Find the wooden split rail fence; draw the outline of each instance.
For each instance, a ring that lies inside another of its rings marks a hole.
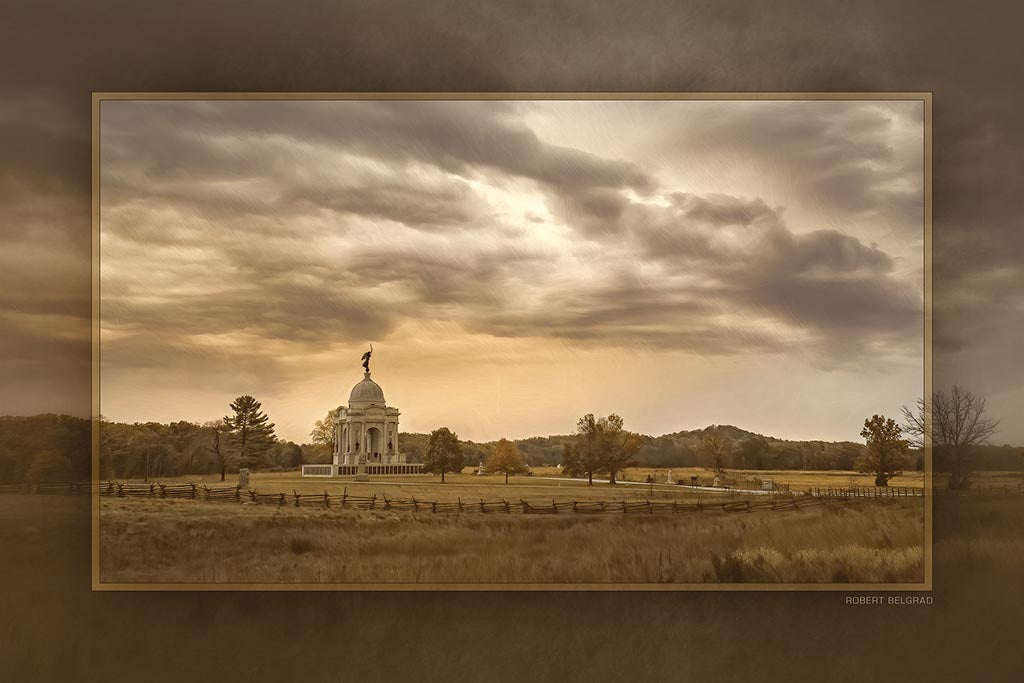
[[[824,489],[820,495],[775,497],[750,500],[707,501],[699,499],[695,502],[639,500],[600,501],[554,500],[541,502],[524,500],[464,500],[446,501],[388,498],[386,494],[365,496],[348,494],[347,486],[341,494],[284,492],[268,493],[234,487],[214,487],[192,484],[135,484],[109,481],[101,483],[46,483],[27,485],[0,485],[0,493],[64,494],[69,495],[98,492],[100,496],[115,498],[184,499],[202,501],[288,506],[439,513],[564,514],[674,514],[709,511],[739,512],[796,510],[810,506],[849,502],[854,498],[847,496],[829,496]]]
[[[0,484],[0,493],[59,495],[82,495],[97,492],[104,497],[165,499],[184,499],[284,506],[335,508],[442,513],[466,513],[579,514],[675,514],[716,510],[728,512],[783,511],[797,510],[808,506],[874,500],[895,502],[904,498],[922,498],[924,490],[902,487],[809,488],[806,492],[743,500],[710,501],[701,498],[695,502],[638,500],[601,501],[553,500],[543,502],[520,500],[433,501],[414,498],[392,499],[383,494],[367,496],[352,495],[345,489],[341,494],[321,493],[265,493],[234,486],[212,487],[194,484],[137,484],[108,481],[100,483],[80,482],[44,482],[25,484]],[[1010,496],[1024,493],[1024,482],[1012,485],[975,487],[959,495],[982,496]],[[958,494],[939,490],[939,497]]]

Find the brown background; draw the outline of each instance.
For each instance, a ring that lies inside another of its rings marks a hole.
[[[961,216],[1012,194],[1020,163],[988,174],[981,195],[964,179],[987,159],[970,157],[972,134],[982,126],[1008,151],[1020,140],[1020,27],[1008,1],[981,5],[877,2],[758,3],[582,2],[269,2],[249,0],[162,3],[114,0],[75,3],[7,1],[0,28],[0,96],[23,103],[26,92],[50,103],[65,124],[51,138],[28,138],[5,118],[1,148],[27,163],[44,163],[81,201],[82,212],[67,236],[88,254],[90,91],[630,90],[639,91],[935,91],[935,305],[956,294],[951,273],[963,263],[945,255],[957,238]],[[252,680],[394,680],[404,673],[428,680],[750,680],[851,680],[874,676],[903,680],[1012,679],[1021,619],[1021,576],[1010,573],[995,576],[935,571],[934,607],[848,607],[839,593],[280,593],[93,593],[89,591],[89,515],[85,503],[75,514],[2,521],[4,592],[0,605],[0,666],[14,680],[204,680],[223,675]],[[53,352],[74,356],[76,370],[64,371],[62,392],[88,397],[88,346],[54,347]],[[998,245],[1020,220],[996,213],[972,223],[974,243]],[[88,321],[88,273],[81,277],[80,317]],[[936,384],[955,369],[936,352]],[[957,321],[936,318],[937,334]]]

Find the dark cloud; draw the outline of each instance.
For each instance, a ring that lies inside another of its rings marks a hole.
[[[900,348],[920,315],[920,298],[893,274],[893,259],[879,247],[833,229],[796,233],[762,199],[667,190],[635,158],[628,162],[542,141],[525,123],[522,105],[499,102],[112,102],[103,104],[103,201],[106,253],[105,313],[114,329],[133,330],[110,341],[111,353],[138,348],[140,336],[156,344],[182,347],[207,335],[287,341],[307,345],[385,337],[404,321],[424,318],[454,322],[469,331],[507,337],[550,337],[590,344],[648,346],[718,354],[810,348],[827,363],[846,363],[868,348]],[[527,212],[534,230],[555,229],[530,211],[513,210],[519,224],[505,225],[506,202],[541,202],[558,222],[575,232],[552,247],[520,223]],[[853,118],[851,135],[869,135],[872,127]],[[168,287],[177,294],[161,296],[153,287]],[[152,259],[153,248],[168,257]]]
[[[63,6],[56,22],[45,4],[14,2],[0,28],[5,121],[17,123],[4,129],[5,150],[24,144],[16,162],[3,164],[8,176],[28,185],[2,185],[4,232],[0,250],[21,254],[25,224],[50,224],[61,233],[49,240],[51,252],[84,262],[88,259],[89,90],[332,91],[670,90],[777,91],[935,90],[935,328],[937,381],[967,382],[984,371],[989,378],[975,386],[980,392],[1021,387],[1018,344],[1011,331],[1024,327],[1024,313],[1000,298],[1024,287],[1024,269],[1018,268],[1024,233],[1019,227],[1018,189],[1024,177],[1019,151],[1024,135],[1017,94],[1005,84],[1020,81],[1024,61],[1012,59],[1017,17],[1008,3],[966,14],[958,3],[932,3],[927,12],[896,3],[821,3],[798,14],[764,11],[729,2],[686,6],[666,2],[642,12],[627,12],[598,2],[571,16],[552,8],[537,8],[533,22],[521,22],[514,7],[459,7],[457,20],[438,6],[376,3],[371,8],[322,1],[306,13],[242,2],[134,6],[121,2],[109,13],[92,6]],[[23,258],[9,282],[46,280],[55,290],[46,306],[64,297],[68,322],[52,324],[50,332],[80,339],[80,357],[88,353],[88,309],[84,304],[89,275],[84,268],[69,278],[63,257]],[[19,339],[9,358],[38,359],[39,340],[8,331],[8,339]],[[88,373],[74,375],[74,389],[53,394],[88,394]],[[78,202],[55,202],[52,188],[63,182]],[[865,192],[835,198],[837,206],[859,206]],[[53,146],[29,132],[53,127]],[[387,29],[369,29],[371,17],[386,18]],[[991,340],[983,352],[967,354],[983,338]],[[990,280],[985,272],[1006,269],[1006,276]],[[23,106],[25,92],[43,105]],[[170,56],[167,44],[188,44]],[[826,197],[829,189],[821,179],[816,185]]]

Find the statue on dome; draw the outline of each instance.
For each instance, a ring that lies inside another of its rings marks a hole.
[[[370,345],[370,350],[364,353],[361,359],[365,372],[369,373],[369,363],[372,353],[372,342]]]

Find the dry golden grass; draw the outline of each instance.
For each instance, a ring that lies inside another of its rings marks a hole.
[[[751,470],[729,469],[722,475],[717,475],[712,469],[699,467],[692,468],[671,468],[673,478],[687,480],[692,476],[698,476],[702,481],[709,482],[718,476],[730,482],[732,486],[740,488],[759,488],[758,480],[770,479],[779,484],[787,484],[795,491],[806,491],[808,487],[837,488],[858,486],[863,487],[874,487],[874,475],[844,470]],[[656,481],[664,483],[670,468],[630,468],[627,472],[629,479],[635,481],[643,481],[648,474],[653,474]],[[923,488],[923,472],[910,472],[890,479],[890,485],[896,487]]]
[[[691,502],[700,498],[718,501],[726,494],[711,492],[699,493],[687,487],[657,485],[652,487],[623,484],[611,486],[607,481],[596,481],[592,487],[583,482],[561,479],[546,479],[543,475],[512,477],[506,486],[502,475],[478,475],[469,474],[447,475],[445,484],[440,484],[440,476],[426,475],[372,476],[369,482],[356,482],[350,477],[330,478],[302,477],[298,472],[268,473],[257,472],[250,476],[249,488],[262,493],[279,493],[322,494],[325,490],[332,494],[340,494],[345,490],[355,496],[385,495],[391,498],[411,499],[414,495],[417,499],[431,501],[454,501],[460,498],[465,501],[502,500],[516,501],[520,499],[543,501],[553,497],[563,500],[677,500]],[[234,486],[238,477],[230,477],[222,484],[218,476],[210,475],[160,479],[164,484],[196,483],[211,487]]]
[[[923,505],[914,499],[891,503],[866,502],[795,511],[739,513],[709,512],[672,515],[600,515],[440,514],[305,508],[186,501],[188,500],[103,499],[101,514],[101,578],[110,582],[167,582],[576,583],[823,582],[920,582],[923,574]]]

